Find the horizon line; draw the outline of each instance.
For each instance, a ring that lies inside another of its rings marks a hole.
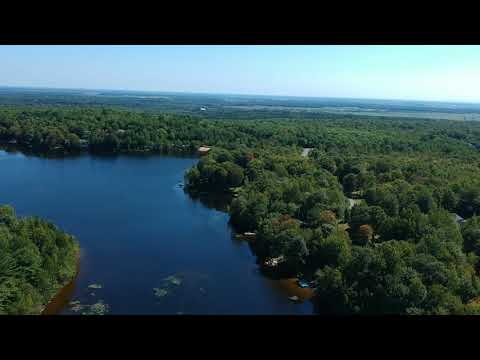
[[[367,98],[342,96],[344,97],[326,96],[298,95],[279,95],[269,94],[247,93],[232,93],[192,91],[194,92],[184,91],[160,90],[145,90],[123,89],[93,88],[60,87],[38,86],[5,85],[0,85],[0,88],[29,89],[56,90],[104,91],[144,92],[145,93],[171,94],[200,95],[219,95],[236,96],[271,97],[297,98],[300,99],[304,98],[313,99],[363,100],[397,101],[412,102],[421,102],[442,103],[461,104],[480,105],[480,100],[473,101],[471,100],[436,100],[416,99],[394,98]]]

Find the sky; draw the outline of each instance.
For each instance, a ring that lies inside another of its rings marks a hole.
[[[336,97],[473,102],[480,102],[480,46],[372,46],[357,45],[353,46],[206,46],[199,45],[181,46],[20,46],[0,45],[0,86],[135,90],[177,92],[272,95],[291,96]]]

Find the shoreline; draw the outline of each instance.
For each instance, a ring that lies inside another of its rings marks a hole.
[[[274,282],[274,286],[279,288],[283,292],[284,292],[290,300],[296,303],[301,303],[312,300],[315,295],[314,288],[301,288],[297,283],[298,277],[288,277],[286,278],[282,278],[273,280]],[[296,301],[289,298],[296,296],[297,297]]]
[[[297,276],[293,274],[286,276],[273,277],[268,275],[264,272],[265,268],[264,266],[258,263],[259,257],[254,251],[255,260],[256,258],[258,269],[262,272],[261,276],[273,282],[272,283],[273,287],[281,291],[289,298],[295,296],[299,298],[293,302],[297,303],[301,303],[312,300],[315,295],[315,291],[313,287],[305,288],[301,288],[297,282],[299,280]],[[208,190],[203,192],[199,190],[189,188],[188,185],[184,187],[186,195],[193,199],[199,199],[205,206],[209,207],[212,205],[207,203],[209,199],[216,199],[220,198],[226,200],[225,205],[222,209],[215,207],[215,209],[227,214],[230,220],[228,220],[235,238],[247,244],[252,247],[254,243],[254,239],[246,237],[243,232],[238,231],[232,223],[231,225],[231,216],[228,210],[234,197],[233,197],[231,192],[227,190],[221,192],[209,191]]]
[[[76,282],[80,271],[80,247],[75,255],[76,259],[76,268],[75,275],[65,285],[61,287],[43,307],[39,315],[58,315],[60,311],[64,309],[69,302],[72,296],[76,286]]]
[[[68,150],[64,149],[54,150],[39,150],[26,145],[17,143],[13,144],[0,140],[0,149],[6,151],[11,150],[19,152],[27,156],[34,156],[42,158],[72,158],[86,155],[95,156],[117,156],[121,155],[144,156],[171,156],[182,157],[201,158],[197,151],[188,150],[187,151],[182,148],[172,149],[166,151],[162,150],[144,149],[105,151],[95,151],[88,148],[76,150]]]

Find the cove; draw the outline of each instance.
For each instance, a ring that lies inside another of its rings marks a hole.
[[[151,155],[153,156],[102,156],[84,155],[73,157],[47,159],[18,152],[0,151],[0,203],[13,205],[19,216],[37,215],[52,222],[78,239],[81,247],[79,273],[65,293],[68,298],[57,302],[56,314],[80,314],[70,302],[90,305],[100,302],[108,306],[108,314],[255,314],[312,314],[314,306],[308,301],[299,304],[290,302],[291,286],[283,287],[284,282],[269,279],[261,274],[248,244],[236,238],[228,223],[229,215],[188,196],[179,185],[183,180],[184,172],[197,162],[198,158]]]

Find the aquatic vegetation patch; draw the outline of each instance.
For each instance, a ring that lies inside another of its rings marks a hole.
[[[163,297],[167,295],[168,295],[169,291],[163,288],[153,288],[155,296],[159,297]]]
[[[163,279],[162,280],[162,286],[153,288],[153,289],[155,296],[161,298],[167,296],[183,283],[183,279],[182,279],[181,275],[175,274],[177,275],[171,275]]]
[[[109,305],[104,303],[101,299],[100,301],[92,305],[86,305],[86,311],[82,312],[82,315],[104,315],[109,312]]]
[[[91,284],[87,286],[89,287],[87,288],[92,289],[100,289],[104,287],[100,284]]]
[[[81,315],[104,315],[109,312],[109,305],[105,304],[103,300],[99,300],[93,304],[83,304],[78,300],[74,300],[69,303],[70,308],[73,312],[77,313],[81,312]],[[103,288],[103,286],[99,284],[91,284],[87,286],[87,289],[94,290]],[[93,297],[96,296],[95,292],[88,292],[88,295]]]
[[[182,284],[182,279],[178,276],[172,275],[167,277],[162,281],[178,286]]]
[[[80,301],[73,301],[69,303],[70,307],[72,311],[77,312],[81,311],[84,307],[84,305],[81,305]]]
[[[99,300],[97,303],[91,304],[81,304],[80,301],[74,301],[70,302],[70,309],[74,312],[79,313],[77,312],[81,312],[81,315],[104,315],[109,312],[109,305],[104,303],[103,300]]]

